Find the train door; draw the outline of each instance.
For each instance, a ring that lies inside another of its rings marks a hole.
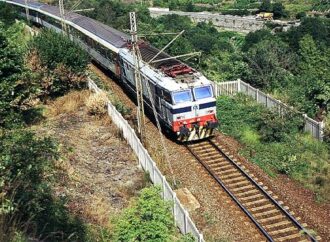
[[[163,92],[157,85],[156,87],[156,92],[155,105],[158,113],[161,117],[163,120],[165,116],[164,115],[164,107]]]
[[[171,115],[169,111],[168,104],[172,104],[172,100],[170,92],[163,90],[162,108],[162,114],[163,112],[164,121],[165,119],[167,123],[170,123],[171,122],[170,118],[170,114]]]

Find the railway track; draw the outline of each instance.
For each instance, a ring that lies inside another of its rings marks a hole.
[[[221,145],[212,139],[194,143],[188,143],[186,146],[192,154],[204,167],[217,182],[222,187],[258,228],[268,241],[277,241],[275,242],[290,241],[295,242],[320,241],[319,237],[316,238],[305,229],[307,225],[298,223],[299,218],[294,218],[288,207],[284,207],[282,202],[276,202],[277,196],[271,196],[271,192],[266,191],[267,187],[263,187],[257,183],[257,179],[250,175],[244,170],[244,166],[229,157],[224,151]]]

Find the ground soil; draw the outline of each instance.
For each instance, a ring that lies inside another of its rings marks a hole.
[[[198,162],[191,155],[182,144],[179,144],[170,139],[166,139],[166,145],[169,151],[170,158],[170,162],[173,168],[176,181],[179,188],[186,187],[197,199],[202,207],[190,213],[197,226],[203,233],[207,241],[263,241],[264,239],[259,232],[238,207],[218,185]],[[279,176],[272,178],[262,171],[257,165],[253,164],[239,155],[239,143],[235,140],[222,134],[218,134],[217,139],[226,144],[230,153],[236,158],[244,164],[255,177],[272,191],[273,195],[277,196],[279,201],[283,201],[285,206],[289,206],[290,211],[294,212],[296,217],[300,217],[300,223],[308,223],[308,228],[316,231],[322,237],[322,241],[330,241],[330,204],[318,204],[315,200],[314,194],[286,176]],[[162,147],[159,141],[159,136],[155,125],[147,119],[148,140],[158,140],[158,142],[148,142],[147,147],[163,173],[167,174],[167,179],[173,181],[173,177],[169,171],[169,167],[161,154]],[[90,67],[101,79],[106,86],[126,105],[135,111],[135,105],[128,96],[120,85],[107,76],[109,75],[94,66]]]
[[[71,93],[46,105],[46,119],[39,124],[32,127],[40,136],[49,136],[55,138],[60,144],[61,159],[56,162],[56,166],[54,190],[57,197],[66,197],[68,200],[68,209],[74,214],[79,216],[85,223],[106,227],[111,227],[111,219],[115,217],[123,208],[127,206],[131,198],[142,188],[146,185],[146,179],[143,171],[138,168],[138,163],[130,148],[120,136],[115,126],[108,117],[101,118],[89,115],[86,107],[84,104],[85,99],[91,94],[87,91]]]

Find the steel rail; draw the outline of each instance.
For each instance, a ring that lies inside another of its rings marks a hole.
[[[265,189],[261,186],[248,174],[234,161],[221,150],[210,138],[209,140],[210,144],[217,150],[227,159],[239,170],[242,174],[260,190],[263,194],[264,195],[283,213],[295,224],[297,228],[303,231],[313,242],[317,242],[316,238],[309,233],[293,216],[276,201]]]
[[[204,167],[208,172],[219,184],[228,194],[234,201],[243,211],[257,227],[267,239],[268,241],[273,242],[274,242],[274,240],[267,232],[256,220],[253,216],[238,200],[235,196],[225,185],[221,180],[212,170],[205,162],[201,160],[197,154],[189,147],[189,143],[187,143],[186,146],[187,148],[193,155]]]
[[[292,223],[300,230],[304,231],[305,234],[309,237],[311,241],[316,242],[318,241],[288,212],[262,187],[248,174],[234,161],[227,155],[211,140],[205,141],[208,142],[224,157],[232,164],[237,168],[239,172],[243,175],[265,196],[288,218],[289,218]],[[190,143],[186,143],[186,147],[192,154],[204,167],[208,172],[226,192],[243,211],[256,226],[267,239],[269,241],[273,242],[274,240],[272,237],[254,217],[249,211],[236,197],[226,186],[214,171],[202,160],[199,157],[189,146]]]

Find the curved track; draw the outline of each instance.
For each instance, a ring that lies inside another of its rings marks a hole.
[[[244,167],[237,162],[226,155],[220,144],[211,139],[199,142],[186,144],[187,148],[193,155],[205,168],[210,174],[244,212],[258,228],[268,241],[294,241],[292,242],[318,241],[297,221],[299,220],[293,217],[293,213],[288,212],[288,208],[282,206],[282,203],[275,200],[275,196],[272,197],[269,192],[255,181],[258,179],[253,179],[251,175],[244,171]]]

